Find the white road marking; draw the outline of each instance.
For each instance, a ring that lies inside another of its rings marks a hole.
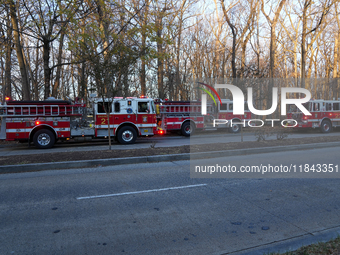
[[[110,197],[127,195],[136,194],[146,193],[155,192],[172,190],[190,188],[204,186],[208,185],[206,184],[199,184],[195,185],[191,185],[185,186],[173,187],[158,189],[148,190],[132,192],[118,193],[114,194],[100,195],[94,196],[80,197],[76,198],[79,200],[86,199],[99,198]]]

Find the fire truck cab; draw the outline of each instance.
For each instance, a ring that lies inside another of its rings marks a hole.
[[[151,136],[155,134],[157,129],[156,124],[156,114],[153,99],[143,98],[112,98],[110,99],[92,99],[88,107],[83,103],[71,103],[70,101],[56,100],[55,99],[43,101],[9,101],[4,105],[0,106],[0,116],[1,120],[0,135],[0,139],[32,143],[39,148],[51,148],[57,140],[68,140],[72,138],[79,141],[89,141],[95,138],[106,138],[109,134],[122,144],[133,144],[138,136]]]
[[[157,132],[155,105],[153,99],[143,98],[116,98],[113,100],[95,100],[93,105],[95,132],[95,137],[108,137],[108,125],[110,125],[111,135],[116,137],[117,140],[122,144],[134,143],[138,135],[139,136],[152,136]],[[108,120],[107,116],[108,110],[110,116]]]
[[[300,110],[295,107],[287,114],[288,117],[295,120],[298,124],[294,128],[320,128],[321,133],[327,133],[331,132],[334,127],[340,126],[340,101],[336,100],[311,100],[303,105],[312,115],[304,115]]]

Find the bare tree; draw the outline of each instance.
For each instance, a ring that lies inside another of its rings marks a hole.
[[[320,4],[319,9],[320,17],[316,18],[316,23],[312,21],[312,25],[313,23],[315,24],[313,28],[308,31],[308,25],[307,20],[309,15],[312,15],[312,18],[314,18],[315,16],[314,12],[313,14],[309,13],[312,4],[312,0],[304,0],[302,3],[302,27],[301,54],[301,77],[302,81],[301,85],[304,89],[305,87],[306,69],[306,48],[308,51],[308,48],[313,44],[317,37],[316,35],[315,39],[311,41],[313,42],[307,43],[306,40],[307,36],[312,33],[314,32],[318,34],[319,36],[320,32],[321,31],[317,31],[321,26],[325,17],[328,13],[333,2],[332,0],[327,0],[324,2]]]
[[[20,31],[18,23],[17,10],[15,5],[14,0],[6,0],[9,5],[11,19],[13,30],[14,38],[16,49],[17,56],[20,69],[21,76],[22,82],[22,95],[24,100],[30,100],[30,93],[29,89],[30,87],[28,78],[27,73],[27,69],[25,63],[23,52],[20,35]]]
[[[1,29],[3,32],[4,43],[5,51],[5,77],[3,81],[3,97],[2,99],[4,100],[6,96],[12,97],[11,80],[11,76],[12,56],[12,32],[13,34],[10,18],[8,5],[5,5],[5,10],[7,14],[6,25],[6,36],[3,29]]]
[[[26,9],[29,14],[31,26],[32,27],[31,32],[35,38],[39,40],[42,44],[43,51],[44,69],[44,97],[45,99],[49,97],[51,93],[51,77],[52,69],[57,66],[50,67],[50,54],[51,46],[52,42],[56,40],[65,30],[68,23],[71,20],[78,9],[78,3],[75,1],[71,1],[64,5],[58,0],[48,1],[50,0],[39,0],[35,1],[29,0],[24,0],[24,5]],[[62,16],[66,16],[65,20]]]
[[[228,9],[228,11],[225,7],[224,0],[221,0],[221,4],[224,16],[232,32],[232,39],[233,37],[232,46],[232,57],[231,61],[232,69],[232,77],[235,78],[237,77],[236,62],[236,52],[237,36],[238,30],[235,24],[233,23],[232,22],[230,17],[228,13],[233,7],[237,5],[239,1],[230,5]]]
[[[279,4],[274,13],[274,17],[272,18],[265,12],[264,5],[264,0],[261,0],[261,10],[270,26],[270,58],[269,73],[269,77],[271,78],[275,77],[274,76],[276,61],[276,26],[279,19],[279,16],[284,5],[286,1],[287,0],[280,0]]]

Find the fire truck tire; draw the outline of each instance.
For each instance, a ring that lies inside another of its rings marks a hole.
[[[125,127],[120,128],[117,134],[117,139],[120,144],[134,144],[137,138],[137,133],[133,127],[129,126],[125,126]]]
[[[195,133],[195,128],[194,124],[193,124],[189,121],[186,122],[182,125],[181,132],[183,136],[187,136],[187,137],[191,135],[193,135],[194,131]]]
[[[33,137],[33,141],[34,145],[38,148],[45,149],[52,148],[55,143],[55,136],[50,130],[46,129],[41,129],[36,132]]]
[[[321,125],[320,129],[321,127],[321,132],[324,133],[330,133],[332,130],[332,125],[330,121],[329,120],[326,120],[322,121]]]
[[[230,128],[229,126],[229,129],[228,129],[230,133],[239,133],[241,129],[241,125],[237,124],[233,124]]]

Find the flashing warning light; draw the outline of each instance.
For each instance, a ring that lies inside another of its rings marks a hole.
[[[149,98],[147,96],[143,95],[141,96],[139,97],[141,98]]]
[[[308,118],[308,116],[304,116],[303,119],[307,120]]]
[[[40,123],[40,121],[36,121],[35,124],[35,125],[39,125]]]
[[[9,101],[10,99],[10,97],[6,96],[5,99],[5,101]]]
[[[160,129],[159,134],[163,135],[161,134],[164,134],[164,132],[165,131],[161,130]]]
[[[331,113],[329,113],[330,118],[333,114]]]

